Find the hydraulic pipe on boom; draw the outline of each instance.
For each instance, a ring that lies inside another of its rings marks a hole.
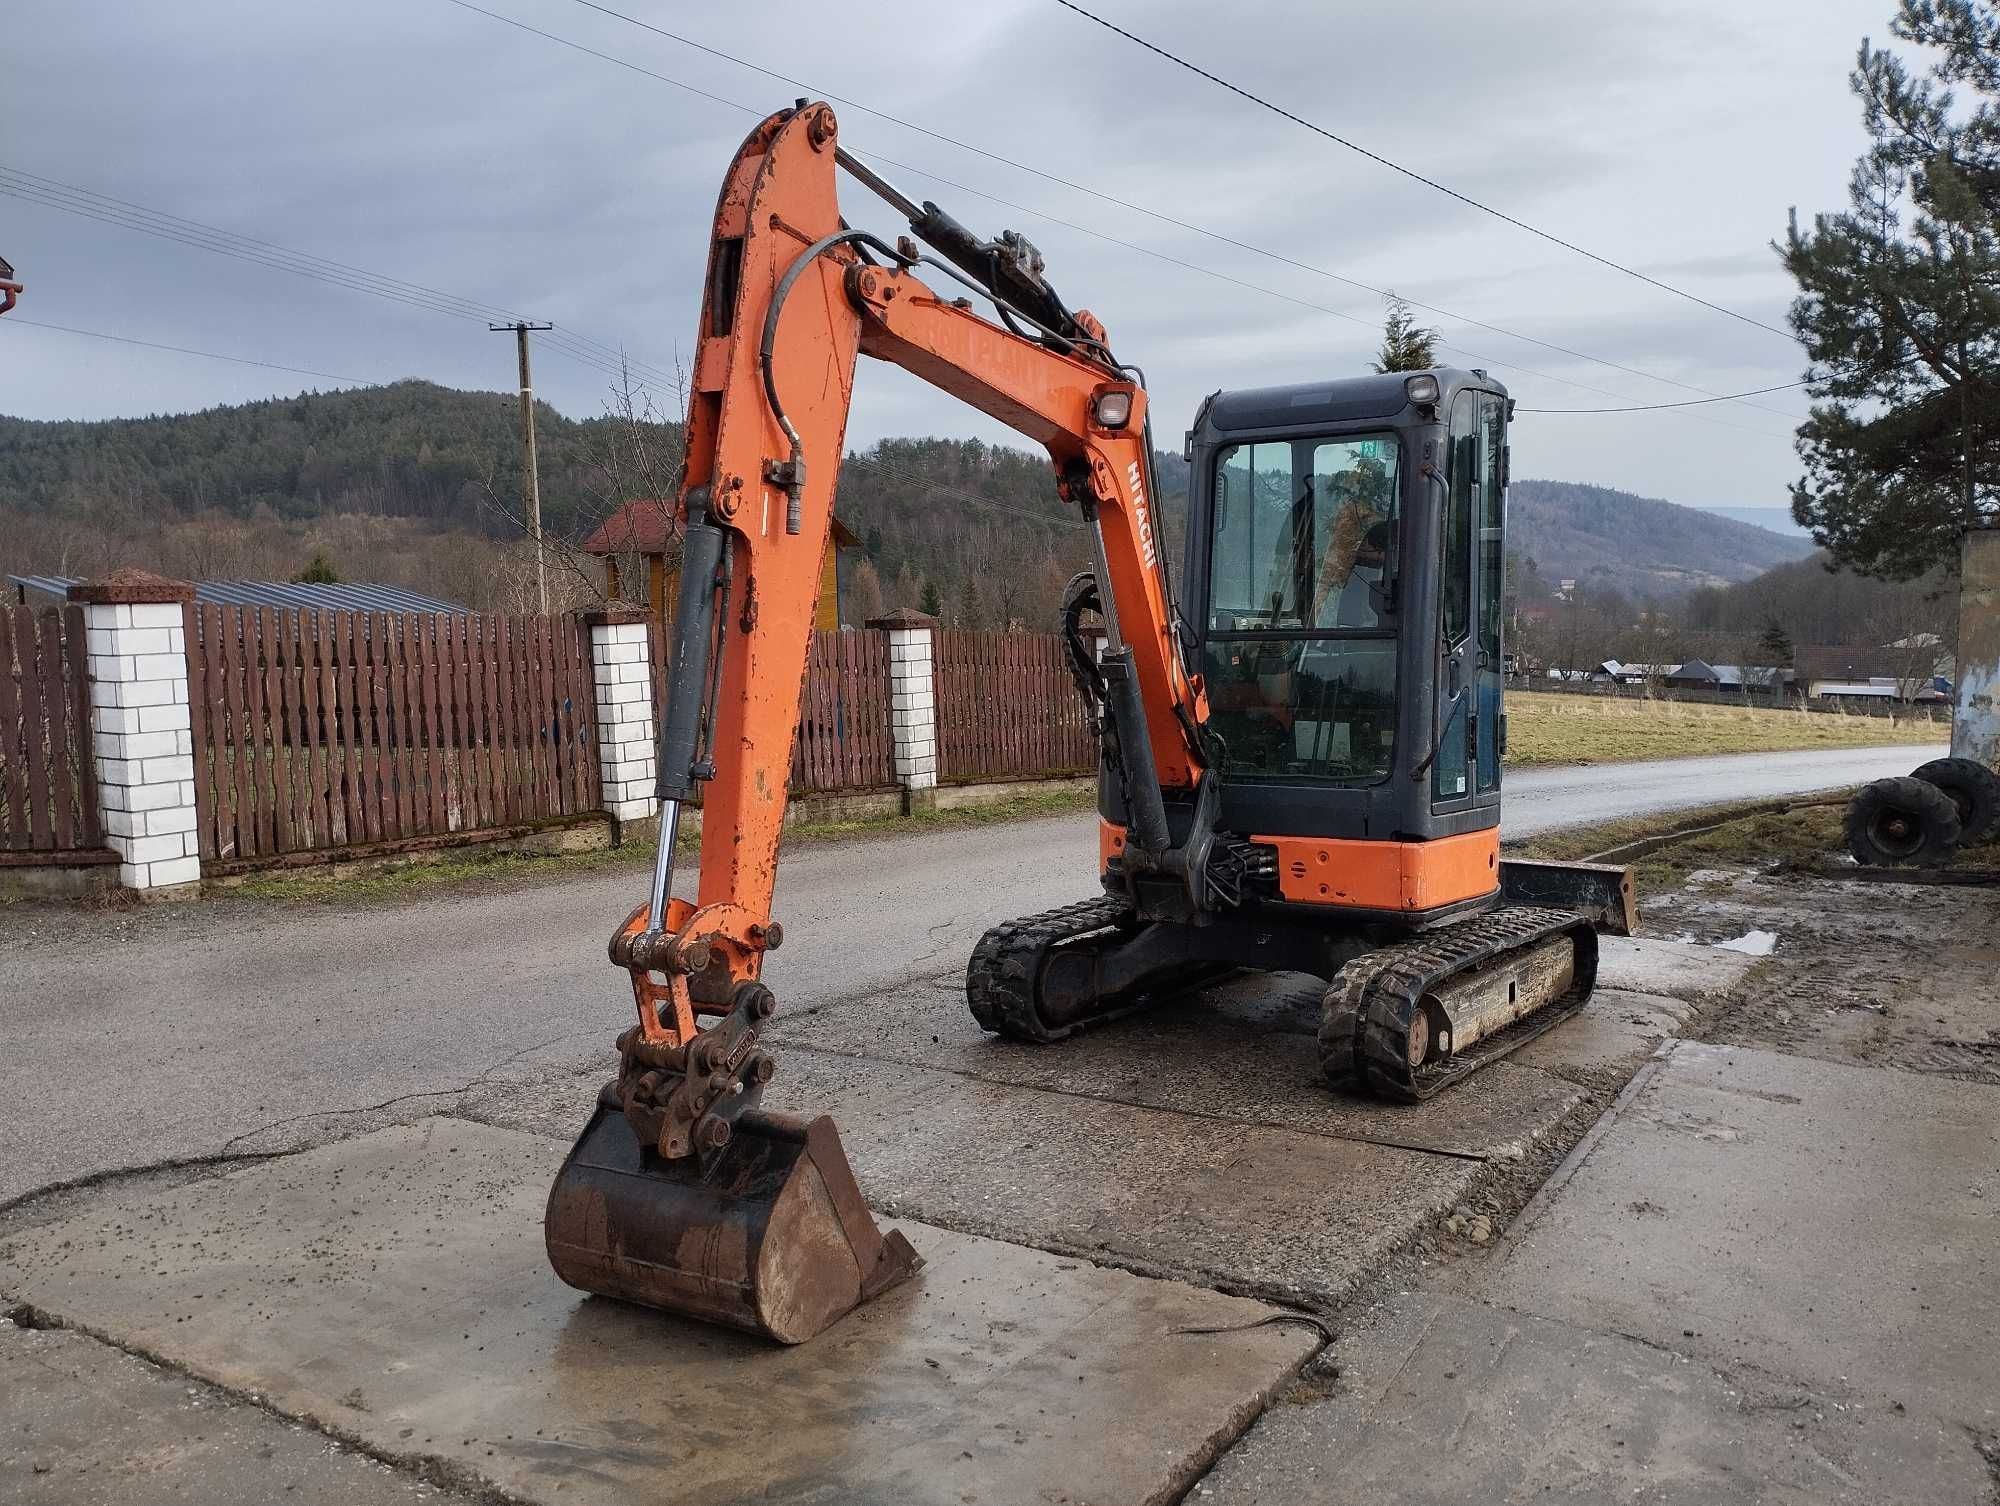
[[[619,1038],[620,1066],[552,1189],[544,1227],[554,1269],[572,1285],[800,1342],[922,1264],[903,1236],[876,1229],[829,1119],[803,1120],[758,1106],[776,1064],[758,1042],[777,1001],[760,980],[763,956],[783,941],[772,907],[790,753],[858,353],[898,365],[1046,447],[1062,494],[1090,524],[1107,642],[1102,664],[1108,735],[1132,814],[1127,863],[1173,865],[1163,791],[1192,799],[1205,781],[1203,688],[1183,667],[1155,517],[1145,388],[1115,360],[1096,319],[1063,306],[1031,245],[1014,235],[983,243],[933,205],[916,205],[838,147],[833,110],[804,101],[761,122],[739,150],[718,200],[694,364],[679,515],[684,549],[659,750],[660,845],[650,895],[611,939],[611,960],[629,973],[639,1021]],[[848,229],[838,210],[837,165],[889,201],[937,256]],[[704,838],[694,899],[671,894],[679,811],[700,793]],[[963,295],[942,296],[916,274],[923,263],[995,305],[1002,324],[981,317]]]

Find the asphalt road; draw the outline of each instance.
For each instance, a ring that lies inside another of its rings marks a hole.
[[[610,1062],[610,1040],[629,1020],[630,1002],[604,959],[604,941],[643,883],[627,868],[572,879],[434,891],[391,902],[215,900],[130,913],[23,904],[0,910],[0,1205],[55,1181],[233,1151],[289,1149],[352,1129],[438,1110],[473,1084],[543,1079]],[[1083,897],[1092,890],[1094,816],[1075,815],[912,836],[805,845],[784,860],[778,906],[788,937],[765,974],[791,1013],[958,970],[981,932],[994,921]],[[1518,836],[1625,815],[1828,788],[1909,771],[1922,750],[1899,748],[1712,758],[1518,773],[1508,776],[1507,833]]]

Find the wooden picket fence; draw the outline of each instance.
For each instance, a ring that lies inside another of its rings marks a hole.
[[[1058,635],[938,629],[933,631],[940,778],[948,781],[1088,773],[1097,767],[1098,749],[1088,730],[1084,707],[1065,664],[1063,643]]]
[[[54,854],[99,849],[103,844],[92,742],[85,614],[80,605],[38,609],[26,606],[0,607],[0,851]]]
[[[187,635],[201,856],[208,861],[267,859],[288,853],[508,827],[597,809],[600,802],[589,631],[578,617],[397,613],[203,605],[188,607]]]
[[[814,631],[802,696],[801,719],[792,754],[789,787],[794,791],[827,792],[885,787],[895,783],[889,688],[889,656],[887,634],[879,632]]]
[[[815,629],[812,635],[801,696],[801,717],[790,760],[788,789],[792,794],[866,791],[892,786],[896,783],[890,722],[889,659],[886,633]],[[665,632],[656,623],[648,634],[656,717],[666,698]]]

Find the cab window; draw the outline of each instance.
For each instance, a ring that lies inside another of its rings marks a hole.
[[[1216,459],[1204,665],[1214,730],[1223,742],[1227,773],[1231,778],[1373,782],[1387,776],[1393,752],[1396,675],[1394,614],[1402,450],[1395,434],[1382,433],[1265,441],[1226,447]]]

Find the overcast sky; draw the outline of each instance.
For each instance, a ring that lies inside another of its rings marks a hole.
[[[736,109],[439,0],[10,0],[0,72],[0,165],[545,320],[663,367],[689,346],[717,180],[750,122],[802,92],[838,98],[843,144],[980,231],[1019,228],[1042,248],[1064,297],[1103,318],[1121,355],[1148,369],[1161,442],[1172,444],[1204,392],[1365,371],[1383,311],[1372,293],[1148,216],[1147,208],[1298,262],[1435,305],[1453,363],[1494,368],[1525,407],[1582,408],[1665,401],[1789,382],[1802,373],[1796,345],[1595,265],[1425,188],[1173,67],[1047,0],[894,8],[789,0],[607,2],[804,85],[708,56],[566,0],[479,0],[489,9],[736,102]],[[1576,243],[1779,327],[1790,289],[1770,247],[1788,211],[1837,208],[1863,136],[1845,78],[1862,35],[1886,39],[1891,0],[1439,0],[1427,6],[1100,1],[1091,8],[1346,137]],[[458,386],[511,386],[512,342],[473,321],[420,310],[0,195],[0,250],[28,286],[16,315],[0,320],[0,413],[45,419],[180,412],[329,382],[32,328],[29,319],[377,381],[415,375]],[[1696,505],[1784,505],[1798,392],[1680,412],[1519,418],[1514,473],[1609,484]],[[1002,435],[992,424],[894,370],[864,362],[849,443],[898,434]],[[606,375],[548,348],[538,357],[537,390],[567,414],[602,411]],[[1140,206],[1128,209],[924,136],[870,112],[880,111]],[[902,227],[856,186],[849,218],[887,233]],[[1651,374],[1635,375],[1472,325],[1472,319]]]

